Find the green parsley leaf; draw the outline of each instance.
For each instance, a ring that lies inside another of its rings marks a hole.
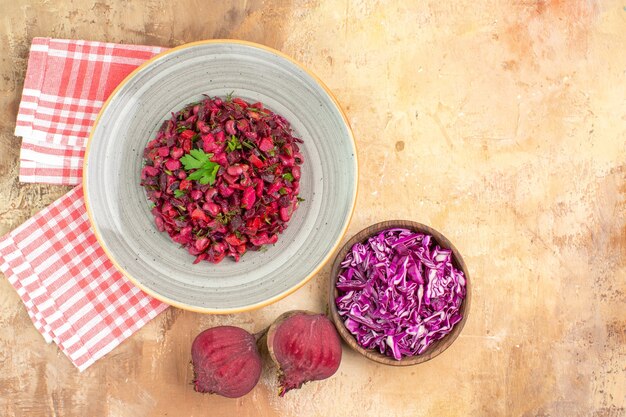
[[[211,153],[206,153],[200,149],[192,149],[189,154],[184,155],[180,160],[183,164],[185,171],[196,170],[186,177],[191,180],[195,180],[204,185],[209,184],[213,184],[220,165],[209,160],[214,155]]]
[[[168,175],[173,176],[173,175],[172,171],[165,169],[164,172]]]
[[[207,162],[207,164],[201,168],[190,174],[187,178],[191,180],[195,180],[199,181],[199,183],[204,185],[208,184],[212,185],[215,181],[215,178],[220,166],[216,163],[212,162]]]
[[[156,204],[154,202],[150,201],[149,202],[149,208],[152,209],[156,207]]]
[[[282,175],[282,179],[283,178],[288,181],[293,182],[294,178],[292,174],[290,173],[286,173]]]
[[[216,179],[216,175],[219,170],[220,166],[220,165],[216,163],[212,163],[213,167],[207,170],[209,174],[202,179],[200,181],[201,184],[206,185],[206,184],[213,185]]]
[[[178,189],[174,191],[174,194],[176,198],[180,198],[185,195],[186,195],[186,191]]]
[[[182,133],[185,130],[187,130],[187,127],[183,125],[179,125],[176,129],[177,134],[178,133]]]
[[[227,102],[231,102],[233,97],[234,91],[229,92],[231,93],[226,94],[226,96],[225,101]]]
[[[287,193],[287,190],[283,187],[279,189],[279,194],[284,195],[288,194]]]
[[[180,160],[183,164],[185,170],[197,169],[201,168],[208,163],[213,154],[209,153],[209,155],[202,150],[198,149],[192,149],[189,154],[187,154],[180,158]]]
[[[230,153],[236,149],[242,149],[242,146],[237,137],[233,135],[231,135],[231,137],[227,142],[227,147]]]

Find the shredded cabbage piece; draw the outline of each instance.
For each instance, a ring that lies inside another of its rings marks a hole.
[[[355,243],[341,264],[341,270],[336,285],[339,294],[335,302],[346,327],[355,337],[360,346],[369,349],[378,349],[381,353],[399,360],[406,356],[415,356],[424,353],[431,344],[447,335],[462,318],[460,309],[466,293],[465,277],[462,272],[453,266],[451,251],[434,244],[431,236],[400,228],[386,229],[363,243]]]

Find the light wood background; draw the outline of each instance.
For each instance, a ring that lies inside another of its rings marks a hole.
[[[0,0],[0,235],[9,231],[69,190],[62,187],[20,184],[17,178],[19,139],[12,135],[32,36],[46,36],[171,46],[207,38],[238,38],[267,44],[301,61],[328,84],[345,108],[357,138],[361,170],[359,199],[347,238],[370,223],[399,217],[429,224],[450,238],[465,257],[474,285],[471,316],[461,336],[450,349],[433,361],[405,370],[370,363],[346,348],[342,365],[336,376],[278,399],[274,376],[267,369],[256,389],[237,401],[193,393],[188,351],[194,335],[208,326],[226,323],[257,331],[289,309],[324,310],[330,264],[299,292],[263,310],[230,316],[206,316],[170,309],[81,375],[53,345],[46,345],[29,320],[19,298],[5,279],[0,279],[0,416],[411,416],[575,416],[620,417],[626,415],[626,3],[615,0],[306,1],[186,1]]]

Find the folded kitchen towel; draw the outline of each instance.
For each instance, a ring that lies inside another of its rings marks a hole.
[[[107,353],[166,308],[164,304],[144,293],[127,280],[112,264],[98,243],[91,228],[85,209],[82,186],[78,186],[7,235],[0,239],[0,268],[22,299],[34,324],[48,341],[53,340],[77,367],[82,370]]]
[[[54,341],[81,372],[99,359],[165,309],[167,305],[145,294],[131,283],[115,268],[98,243],[89,223],[84,202],[82,186],[78,186],[0,240],[0,268],[22,299],[35,326],[48,342]],[[108,43],[35,38],[32,43],[22,98],[19,108],[15,134],[22,137],[20,161],[20,181],[72,185],[81,183],[84,150],[90,129],[103,103],[119,83],[136,67],[164,49],[156,47],[112,44]]]
[[[84,151],[91,128],[103,104],[120,82],[139,65],[166,49],[160,47],[42,38],[34,38],[31,45],[27,71],[16,123],[15,135],[23,138],[20,159],[20,181],[27,182],[73,185],[81,183]]]

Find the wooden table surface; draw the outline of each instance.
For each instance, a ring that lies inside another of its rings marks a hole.
[[[301,290],[274,305],[249,313],[225,316],[200,315],[171,308],[81,375],[54,345],[47,345],[32,325],[16,293],[5,279],[0,279],[0,416],[583,416],[626,416],[626,4],[620,0],[315,1],[311,0],[259,1],[0,0],[0,235],[9,231],[69,190],[63,187],[18,183],[19,139],[12,135],[26,67],[29,44],[34,35],[170,46],[207,38],[237,38],[267,44],[299,60],[328,83],[346,111],[358,142],[361,174],[357,207],[346,240],[363,227],[383,219],[402,218],[429,224],[449,237],[465,257],[474,285],[471,316],[461,336],[447,352],[427,363],[403,370],[370,363],[347,349],[339,372],[330,379],[277,398],[275,378],[268,369],[252,393],[238,401],[196,394],[190,384],[189,348],[194,336],[209,325],[232,324],[257,332],[284,311],[297,308],[324,310],[330,264]]]

